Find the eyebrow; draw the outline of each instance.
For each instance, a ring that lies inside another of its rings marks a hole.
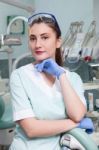
[[[43,33],[41,34],[39,35],[41,36],[48,35],[48,33]],[[30,38],[32,35],[34,38],[35,35],[34,34],[30,34]]]
[[[41,34],[41,36],[50,34],[48,33],[45,33]]]

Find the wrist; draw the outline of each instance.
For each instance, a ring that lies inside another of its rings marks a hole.
[[[66,73],[66,71],[61,67],[57,74],[57,78],[59,79],[62,75]]]
[[[78,126],[78,123],[75,122],[70,119],[66,119],[67,120],[67,124],[70,126],[68,126],[70,130],[71,129],[74,128]]]
[[[65,71],[61,73],[58,78],[59,80],[64,76],[66,76],[66,71]]]

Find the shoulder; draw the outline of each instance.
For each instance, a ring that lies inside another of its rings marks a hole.
[[[82,80],[79,74],[75,72],[69,72],[70,76],[70,77],[72,80],[76,80],[77,82],[77,80],[82,81]]]
[[[27,73],[28,71],[33,69],[34,68],[32,64],[29,64],[22,66],[12,71],[11,76],[11,77],[18,74],[19,73],[24,72],[26,69]]]
[[[71,72],[69,69],[65,68],[64,69],[66,72],[67,77],[70,79],[77,79],[81,80],[81,78],[79,74],[75,72]]]
[[[75,72],[71,72],[70,70],[65,68],[66,73],[68,80],[72,83],[70,84],[76,85],[78,85],[81,86],[79,85],[83,86],[83,82],[79,74]]]
[[[32,64],[27,64],[29,65],[22,66],[12,71],[10,78],[10,82],[13,81],[18,81],[20,75],[21,76],[24,78],[25,76],[25,72],[28,72],[33,70],[34,68]]]

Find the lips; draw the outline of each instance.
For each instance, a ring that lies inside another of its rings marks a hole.
[[[35,53],[39,55],[43,54],[45,52],[43,51],[36,51]]]

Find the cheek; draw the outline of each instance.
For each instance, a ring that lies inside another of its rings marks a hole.
[[[48,52],[48,53],[50,56],[54,56],[56,51],[56,47],[51,47]]]
[[[51,45],[50,46],[51,52],[55,53],[57,47],[56,42],[53,41]]]
[[[35,55],[34,52],[34,47],[33,46],[29,44],[29,48],[33,56]]]
[[[56,49],[57,47],[57,42],[55,38],[52,38],[48,43],[48,47],[52,49]]]
[[[34,49],[34,43],[33,45],[30,41],[29,43],[29,47],[31,50],[32,52]]]

